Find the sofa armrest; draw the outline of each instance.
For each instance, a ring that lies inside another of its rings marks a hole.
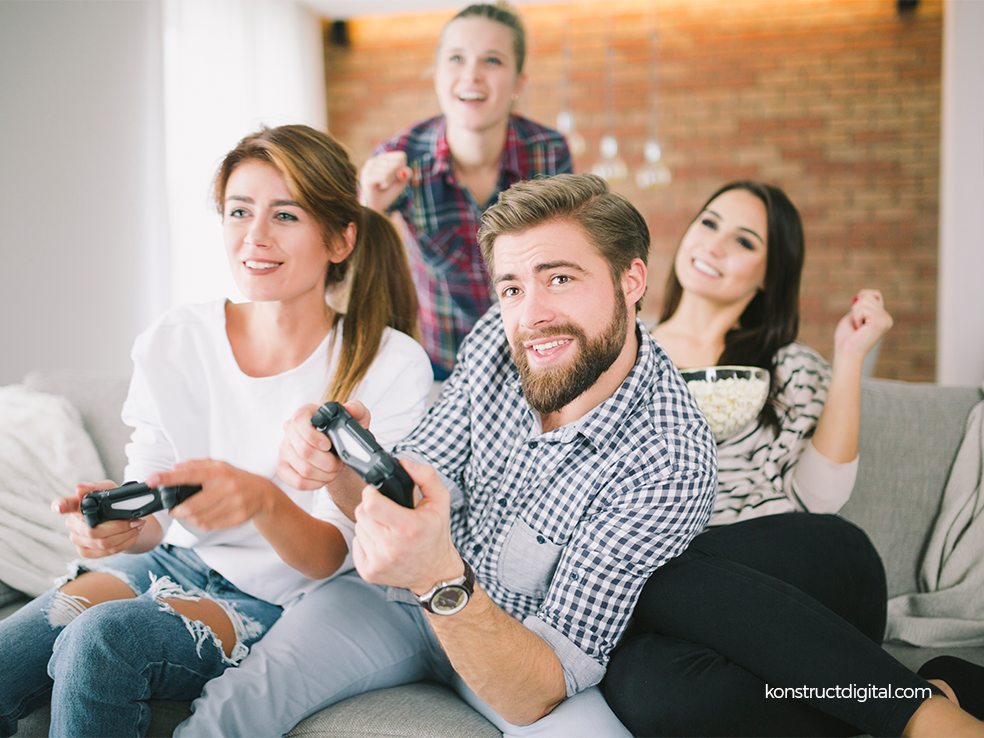
[[[972,407],[981,400],[981,390],[971,387],[948,387],[932,384],[902,382],[878,379],[864,379],[862,385],[860,442],[858,477],[851,497],[840,513],[866,531],[884,561],[887,576],[889,597],[917,590],[917,572],[925,544],[939,509],[943,491],[965,429],[967,417]]]

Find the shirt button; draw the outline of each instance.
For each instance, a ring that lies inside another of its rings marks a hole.
[[[530,441],[528,444],[529,448],[534,449],[536,449],[538,445],[538,441]]]
[[[541,535],[537,535],[536,541],[540,544],[544,544],[546,541],[545,537]]]
[[[577,572],[571,572],[570,577],[571,581],[578,581],[578,576]]]
[[[482,548],[481,544],[477,544],[473,545],[472,550],[475,554],[479,554],[480,553]]]
[[[502,507],[504,507],[508,505],[508,500],[505,498],[498,498],[497,503]]]

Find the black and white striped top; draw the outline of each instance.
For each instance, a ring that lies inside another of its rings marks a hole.
[[[847,464],[835,464],[818,453],[810,441],[824,406],[831,377],[831,368],[816,351],[800,343],[792,343],[781,349],[777,354],[778,397],[782,405],[778,410],[781,427],[777,436],[775,429],[757,424],[750,425],[718,444],[719,473],[717,498],[709,525],[722,525],[761,516],[793,511],[836,512],[847,500],[853,488],[857,469],[857,459]]]

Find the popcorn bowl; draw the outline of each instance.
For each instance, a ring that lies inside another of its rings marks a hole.
[[[707,418],[715,440],[719,442],[729,437],[755,420],[758,416],[768,397],[770,382],[769,373],[763,368],[744,366],[713,366],[680,371],[699,406]]]

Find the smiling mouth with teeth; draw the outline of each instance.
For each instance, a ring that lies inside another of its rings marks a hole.
[[[466,92],[458,95],[458,99],[462,101],[485,101],[485,95],[477,92]]]
[[[548,343],[535,345],[531,346],[532,350],[538,353],[541,353],[566,344],[571,342],[571,339],[555,340]]]
[[[261,262],[248,260],[244,262],[244,263],[247,268],[254,269],[267,269],[277,267],[283,263],[267,262]]]
[[[720,272],[699,259],[693,259],[692,262],[693,266],[699,271],[709,276],[716,277],[723,276]]]

